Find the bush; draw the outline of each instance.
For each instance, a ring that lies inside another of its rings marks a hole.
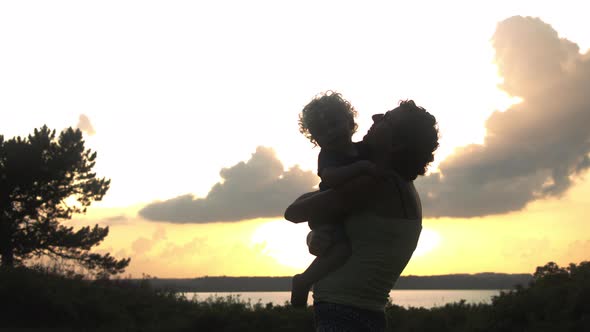
[[[223,297],[212,297],[198,302],[173,292],[153,289],[145,276],[143,282],[137,283],[130,280],[88,280],[78,275],[68,276],[43,269],[5,268],[0,270],[0,299],[4,300],[1,327],[62,328],[109,330],[174,331],[313,331],[313,315],[311,309],[295,309],[289,306],[246,302],[235,296]],[[467,304],[463,301],[431,309],[419,308],[404,308],[389,303],[386,308],[386,314],[389,324],[388,331],[435,331],[439,332],[452,331],[462,332],[473,331],[590,331],[590,262],[583,262],[578,265],[572,264],[565,269],[553,263],[537,268],[531,283],[494,297],[491,304]]]

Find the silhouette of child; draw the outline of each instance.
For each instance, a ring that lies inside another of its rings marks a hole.
[[[316,97],[304,107],[299,116],[299,130],[313,143],[322,147],[318,157],[318,175],[321,179],[319,190],[323,191],[343,183],[361,174],[376,175],[375,165],[366,159],[362,143],[352,143],[352,136],[357,129],[357,125],[354,120],[356,112],[352,105],[338,93],[332,91],[328,91]],[[344,225],[337,220],[329,223],[315,223],[311,219],[308,223],[310,228],[316,232],[321,232],[331,237],[331,245],[324,253],[320,253],[304,272],[293,277],[292,282],[291,305],[298,307],[306,307],[308,294],[313,284],[346,262],[351,253],[351,246],[344,229]]]

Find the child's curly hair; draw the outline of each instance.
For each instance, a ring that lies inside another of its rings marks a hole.
[[[350,102],[343,98],[340,93],[329,90],[319,94],[310,101],[303,109],[299,115],[299,131],[315,145],[313,146],[317,146],[317,142],[314,138],[310,131],[310,127],[313,128],[314,124],[320,119],[320,115],[327,110],[335,110],[344,114],[350,122],[353,135],[358,128],[358,126],[353,119],[357,116],[357,112]]]

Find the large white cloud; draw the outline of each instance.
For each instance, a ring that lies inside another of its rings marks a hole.
[[[536,18],[515,16],[500,22],[492,39],[500,75],[504,78],[501,88],[511,95],[520,97],[523,101],[504,112],[496,111],[487,119],[484,143],[463,146],[439,165],[440,172],[420,179],[417,184],[422,194],[426,217],[472,217],[506,213],[519,210],[535,199],[562,195],[590,165],[590,93],[590,54],[580,54],[577,44],[560,37],[551,26]],[[318,179],[312,172],[305,172],[296,167],[286,171],[271,149],[259,147],[250,160],[220,171],[222,181],[216,184],[205,198],[197,198],[190,194],[150,204],[139,212],[145,219],[181,223],[203,223],[221,221],[235,221],[261,217],[280,217],[286,206],[300,194],[312,190]]]
[[[421,190],[426,213],[430,216],[470,217],[504,213],[521,209],[528,203],[536,199],[563,194],[590,164],[590,54],[580,54],[578,46],[570,41],[559,38],[557,32],[549,25],[536,18],[515,16],[498,23],[493,40],[499,72],[504,79],[501,88],[511,95],[520,97],[523,101],[506,111],[493,113],[486,123],[487,131],[483,145],[471,145],[463,147],[440,164],[440,172],[419,180],[417,185]]]
[[[293,167],[286,171],[272,148],[258,147],[256,151],[248,161],[239,163],[229,168],[225,168],[220,171],[221,181],[214,185],[205,198],[197,198],[190,194],[179,196],[165,201],[155,202],[144,207],[139,213],[143,218],[154,221],[161,221],[177,223],[203,223],[229,221],[236,221],[266,217],[277,217],[282,216],[285,209],[295,198],[304,193],[313,190],[319,179],[313,172],[301,170],[298,166]]]

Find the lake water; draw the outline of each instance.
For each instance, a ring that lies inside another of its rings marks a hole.
[[[501,290],[392,290],[389,295],[394,304],[405,307],[419,307],[430,308],[439,306],[443,306],[448,303],[458,302],[464,300],[468,303],[491,303],[492,296],[499,295]],[[236,297],[244,301],[249,301],[253,304],[259,302],[263,304],[271,302],[276,305],[284,305],[290,298],[290,292],[219,292],[215,293],[210,292],[184,293],[188,299],[194,299],[201,301],[211,297],[225,297],[229,296]],[[309,306],[313,302],[311,292],[308,299]]]

